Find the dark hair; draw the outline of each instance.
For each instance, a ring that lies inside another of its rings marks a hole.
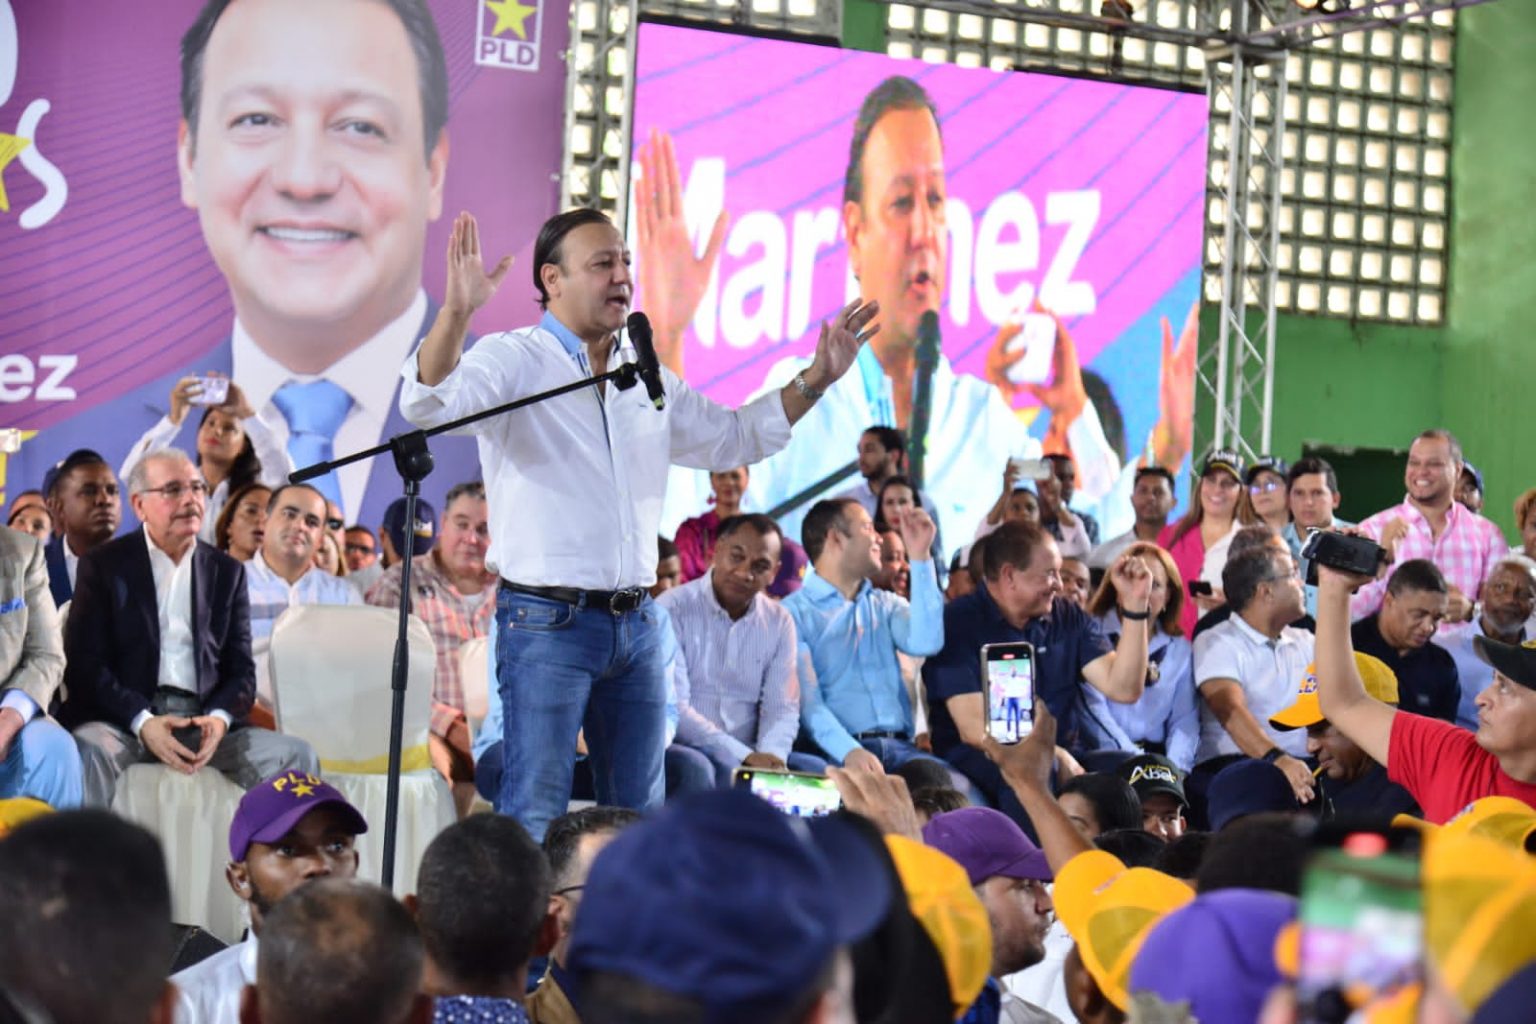
[[[1164,845],[1152,866],[1157,870],[1183,880],[1190,881],[1196,877],[1212,839],[1212,832],[1190,831]]]
[[[1035,523],[1021,520],[1014,520],[1003,524],[987,536],[983,571],[985,579],[995,582],[999,579],[1003,565],[1011,565],[1020,570],[1027,568],[1035,552],[1048,539],[1044,529]]]
[[[911,791],[911,800],[915,809],[921,814],[926,814],[930,819],[940,814],[973,806],[967,796],[949,785],[944,786],[923,786]]]
[[[846,535],[849,529],[845,516],[846,509],[859,503],[847,497],[820,500],[810,508],[801,524],[801,542],[813,564],[819,559],[825,547],[828,535],[834,528]]]
[[[1246,816],[1233,822],[1210,839],[1196,877],[1196,889],[1202,893],[1231,888],[1249,888],[1299,895],[1302,872],[1309,850],[1306,821],[1294,815],[1281,813],[1263,813]]]
[[[770,517],[759,513],[743,513],[728,517],[718,524],[716,539],[717,544],[728,536],[742,529],[749,529],[762,538],[771,534],[779,538],[782,544],[783,536],[782,531],[777,522]]]
[[[269,504],[272,489],[259,482],[253,482],[237,489],[232,489],[216,520],[215,527],[215,545],[219,550],[228,552],[232,522],[241,501],[253,492],[260,490],[269,490]]]
[[[1117,775],[1105,773],[1087,773],[1070,779],[1060,786],[1059,796],[1076,793],[1092,805],[1101,832],[1142,828],[1142,813],[1140,800],[1132,786]]]
[[[679,550],[673,540],[659,535],[657,539],[658,559],[658,564],[662,561],[671,558],[679,557]]]
[[[942,142],[942,132],[936,105],[925,89],[913,79],[903,76],[890,76],[875,87],[863,100],[854,125],[845,180],[843,202],[862,205],[863,189],[862,171],[864,153],[871,133],[881,117],[893,110],[927,110],[933,117]]]
[[[541,849],[515,819],[497,814],[479,814],[456,823],[436,836],[422,856],[417,882],[417,921],[426,949],[434,964],[458,982],[484,987],[509,978],[527,966],[548,909],[552,871]]]
[[[1121,828],[1103,832],[1093,840],[1096,847],[1115,856],[1129,868],[1138,867],[1152,867],[1167,844],[1158,837],[1144,830],[1138,824],[1138,828]]]
[[[988,537],[980,537],[969,545],[965,568],[974,585],[979,587],[986,576]]]
[[[1176,490],[1176,482],[1172,473],[1160,465],[1142,467],[1136,470],[1133,481],[1133,487],[1146,477],[1157,477],[1166,481],[1171,492]]]
[[[548,827],[542,842],[542,849],[552,871],[552,883],[557,887],[566,884],[582,838],[588,835],[619,831],[641,820],[641,814],[631,809],[600,805],[569,812],[554,819]]]
[[[100,454],[91,449],[78,449],[68,454],[65,458],[55,465],[49,473],[45,475],[43,490],[45,501],[51,501],[64,480],[77,468],[99,465],[111,467]]]
[[[915,757],[896,768],[891,774],[899,776],[906,782],[909,791],[930,787],[953,787],[954,783],[949,767],[944,763],[930,757]]]
[[[1339,493],[1336,472],[1329,462],[1317,456],[1303,456],[1291,466],[1286,476],[1288,488],[1293,486],[1299,477],[1306,475],[1321,474],[1325,477],[1328,489],[1335,494]]]
[[[270,1024],[288,1024],[300,1021],[325,1021],[331,1024],[371,1024],[402,1019],[419,991],[424,965],[424,945],[410,914],[393,895],[379,886],[358,880],[324,879],[305,884],[287,895],[264,918],[257,958],[257,987],[262,1020]]]
[[[570,233],[580,227],[591,224],[613,225],[609,217],[599,210],[583,207],[569,210],[549,218],[541,227],[535,243],[532,265],[532,276],[538,294],[536,301],[541,309],[548,309],[549,296],[542,281],[541,272],[544,265],[554,265],[563,269],[563,242]]]
[[[52,1021],[100,1024],[140,1024],[162,996],[173,953],[170,890],[159,842],[142,828],[102,810],[80,810],[42,816],[18,827],[0,842],[0,986],[0,990],[41,1008]]]
[[[1408,591],[1426,592],[1436,594],[1448,594],[1449,590],[1445,577],[1432,561],[1420,558],[1403,561],[1394,569],[1387,583],[1387,592],[1395,598]]]
[[[885,450],[906,454],[906,437],[901,431],[889,426],[875,425],[865,429],[862,434],[874,437]]]
[[[227,476],[230,492],[258,481],[261,477],[263,468],[255,452],[253,442],[242,426],[241,430],[242,440],[241,448],[231,463]],[[199,421],[199,429],[215,411],[220,411],[219,407],[211,406],[205,409]],[[201,468],[201,452],[196,452],[195,464]]]
[[[1288,557],[1288,553],[1267,546],[1244,551],[1235,557],[1229,557],[1222,571],[1222,587],[1228,604],[1236,613],[1245,610],[1255,598],[1262,583],[1281,577],[1279,558]]]
[[[449,91],[446,61],[437,27],[425,0],[378,0],[395,13],[401,20],[417,63],[419,89],[423,120],[425,159],[429,159],[448,118]],[[181,113],[195,142],[197,122],[201,101],[204,55],[216,23],[233,0],[208,0],[181,41]]]
[[[597,1024],[702,1024],[713,1019],[709,1008],[698,999],[661,988],[639,978],[607,971],[593,970],[580,975],[581,1020]],[[810,984],[797,993],[784,994],[778,1009],[760,1009],[750,1018],[762,1024],[800,1024],[821,996],[833,985],[836,960],[829,959]]]
[[[284,483],[272,488],[267,504],[266,510],[269,515],[275,510],[283,493],[290,489],[304,490],[320,498],[323,505],[329,500],[314,486],[307,483]],[[326,514],[321,516],[322,520],[326,518]]]
[[[354,533],[362,533],[373,539],[375,535],[373,530],[359,523],[355,523],[346,527],[343,532],[344,537]]]
[[[904,475],[893,475],[882,484],[877,495],[876,504],[876,509],[873,521],[877,528],[887,525],[894,526],[886,521],[883,514],[883,499],[888,490],[897,486],[905,486],[912,492],[914,507],[922,508],[923,502],[923,495],[910,478]]]
[[[1447,429],[1439,428],[1422,431],[1414,440],[1441,440],[1447,443],[1451,458],[1458,464],[1466,464],[1461,445],[1456,436]]]
[[[1273,548],[1280,551],[1281,536],[1264,522],[1243,527],[1233,534],[1228,550],[1228,561],[1249,551]]]

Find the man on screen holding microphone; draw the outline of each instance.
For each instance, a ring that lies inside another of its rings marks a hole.
[[[633,288],[622,234],[598,211],[579,209],[555,216],[541,228],[534,250],[533,277],[545,315],[537,325],[482,337],[469,352],[462,352],[472,314],[491,297],[511,266],[509,258],[486,270],[474,218],[460,213],[450,234],[445,302],[430,332],[402,369],[401,412],[424,428],[608,371],[638,354],[645,386],[624,390],[600,384],[474,424],[490,504],[492,537],[486,567],[498,573],[496,676],[504,713],[504,774],[495,809],[517,818],[537,839],[568,803],[577,733],[584,728],[598,802],[643,809],[662,801],[666,687],[657,614],[646,591],[654,580],[655,547],[669,464],[717,471],[755,462],[785,447],[792,426],[852,364],[862,343],[875,333],[878,303],[851,303],[822,328],[813,362],[780,391],[730,411],[700,396],[666,368],[645,379],[656,360],[645,328],[620,345]]]

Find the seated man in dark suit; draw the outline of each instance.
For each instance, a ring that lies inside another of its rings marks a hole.
[[[60,608],[71,599],[80,556],[112,539],[121,523],[121,503],[118,480],[102,456],[89,449],[77,449],[50,469],[44,483],[45,499],[57,533],[46,545],[46,558],[52,596]]]
[[[319,774],[318,760],[306,742],[245,724],[256,694],[244,565],[197,539],[205,510],[207,485],[184,452],[166,448],[140,461],[128,482],[133,507],[144,528],[99,547],[82,558],[65,634],[67,699],[59,717],[75,731],[85,768],[86,802],[109,806],[118,775],[132,763],[155,760],[188,775],[210,765],[246,788],[288,769]]]

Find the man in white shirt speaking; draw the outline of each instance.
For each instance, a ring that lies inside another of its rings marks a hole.
[[[878,304],[854,302],[821,328],[815,359],[777,394],[765,395],[733,412],[708,401],[664,368],[665,409],[655,409],[643,388],[624,390],[599,384],[474,425],[492,514],[488,567],[502,578],[497,600],[497,684],[504,709],[503,776],[495,808],[515,817],[537,838],[568,803],[577,735],[584,728],[598,803],[643,808],[659,804],[663,796],[666,686],[658,619],[647,590],[655,578],[655,547],[669,464],[717,471],[757,462],[787,444],[791,427],[852,364],[862,343],[874,333]],[[624,237],[602,213],[575,209],[546,221],[535,244],[533,278],[545,315],[537,325],[484,337],[467,353],[462,352],[472,313],[488,300],[511,267],[506,257],[488,273],[481,257],[477,224],[461,213],[450,235],[446,300],[424,342],[402,369],[401,412],[423,428],[608,371],[632,354],[615,339],[628,314],[632,283]]]

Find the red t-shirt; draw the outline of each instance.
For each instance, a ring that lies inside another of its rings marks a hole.
[[[1496,757],[1479,746],[1472,732],[1446,722],[1400,711],[1394,717],[1389,741],[1388,758],[1388,777],[1408,790],[1423,810],[1425,820],[1442,825],[1478,799],[1494,795],[1511,797],[1536,809],[1536,784],[1520,782],[1501,770]]]

